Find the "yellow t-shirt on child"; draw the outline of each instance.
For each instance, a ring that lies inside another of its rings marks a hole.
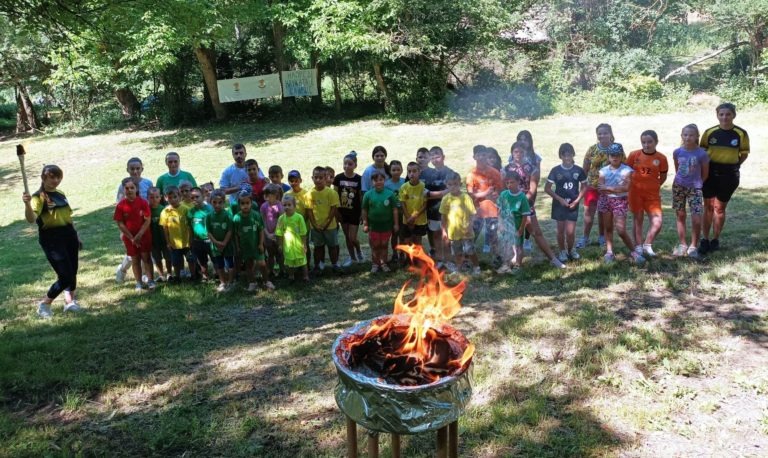
[[[427,219],[425,205],[427,200],[425,184],[420,181],[417,185],[413,185],[409,182],[404,183],[399,190],[399,199],[402,205],[402,214],[404,223],[414,214],[422,210],[421,214],[414,221],[414,225],[427,225]]]
[[[441,214],[447,219],[447,225],[446,230],[449,240],[453,241],[470,239],[474,237],[472,220],[476,210],[472,198],[466,193],[462,192],[460,195],[446,194],[442,199],[439,210]]]
[[[160,216],[159,225],[168,228],[169,243],[173,249],[181,249],[190,247],[190,231],[187,218],[187,212],[189,207],[182,205],[176,208],[169,205],[163,209]]]

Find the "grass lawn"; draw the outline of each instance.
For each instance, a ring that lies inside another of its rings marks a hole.
[[[627,150],[639,148],[639,132],[650,127],[660,133],[659,149],[670,157],[683,125],[695,121],[702,129],[715,123],[714,110],[641,117],[555,117],[533,121],[460,123],[400,124],[373,119],[332,123],[307,121],[289,126],[253,121],[170,131],[138,131],[35,138],[28,143],[28,168],[34,188],[43,163],[56,163],[65,170],[61,189],[69,195],[84,243],[78,289],[85,313],[64,317],[60,300],[54,303],[54,320],[37,320],[34,305],[55,278],[37,243],[35,227],[23,221],[22,188],[13,142],[0,143],[0,376],[0,456],[147,455],[224,456],[343,456],[345,449],[344,421],[332,398],[336,378],[329,349],[338,333],[356,322],[391,312],[393,298],[409,274],[403,271],[373,277],[362,264],[341,276],[327,274],[305,287],[277,281],[277,292],[215,294],[215,285],[161,287],[155,293],[135,294],[131,281],[117,286],[113,275],[123,250],[112,216],[115,191],[130,156],[143,158],[146,178],[154,179],[164,172],[163,157],[171,149],[180,152],[183,166],[201,181],[218,181],[221,170],[231,162],[230,144],[243,141],[263,168],[276,164],[301,170],[307,186],[313,165],[332,165],[340,172],[342,156],[351,149],[361,152],[361,171],[374,144],[386,145],[390,159],[411,160],[418,146],[442,145],[449,165],[463,175],[472,167],[471,146],[480,143],[497,147],[504,158],[519,129],[531,129],[546,172],[557,163],[557,145],[566,140],[576,147],[578,163],[594,138],[594,126],[607,120]],[[603,265],[598,247],[583,250],[583,259],[558,272],[534,254],[518,276],[500,276],[488,270],[471,279],[455,324],[476,344],[473,402],[460,421],[460,456],[765,456],[768,452],[768,233],[768,201],[765,111],[742,112],[735,120],[752,134],[752,154],[742,170],[742,185],[731,202],[721,250],[701,262],[669,256],[676,239],[673,214],[668,209],[656,249],[662,255],[640,268],[628,264],[624,251],[613,266]],[[427,434],[404,438],[403,457],[432,456],[435,436]],[[538,207],[545,235],[554,243],[554,225],[548,220],[550,200],[541,192]],[[666,208],[670,202],[671,177],[662,192]],[[382,456],[389,456],[388,441],[382,441]],[[361,450],[367,436],[360,431]]]

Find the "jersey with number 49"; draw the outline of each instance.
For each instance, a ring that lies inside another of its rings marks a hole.
[[[576,199],[579,195],[580,183],[586,182],[587,176],[582,167],[574,164],[571,168],[565,169],[562,165],[558,165],[551,170],[548,176],[547,181],[553,184],[555,188],[555,194],[565,199],[570,202]]]

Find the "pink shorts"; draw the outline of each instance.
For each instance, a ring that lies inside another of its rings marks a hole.
[[[584,203],[585,207],[588,207],[597,204],[600,194],[596,188],[588,187],[585,193],[584,198]]]
[[[391,231],[384,232],[370,231],[368,235],[370,243],[374,244],[379,243],[387,243],[392,235]]]
[[[626,216],[628,212],[628,200],[626,196],[622,197],[610,197],[606,195],[601,195],[598,201],[598,212],[603,213],[611,213],[615,216]]]

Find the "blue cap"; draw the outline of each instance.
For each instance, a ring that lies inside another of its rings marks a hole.
[[[623,147],[621,144],[617,143],[612,143],[608,148],[607,154],[610,155],[616,155],[623,154],[624,152]]]
[[[290,172],[289,170],[287,177],[290,178],[301,178],[300,172],[297,170],[291,170]]]

